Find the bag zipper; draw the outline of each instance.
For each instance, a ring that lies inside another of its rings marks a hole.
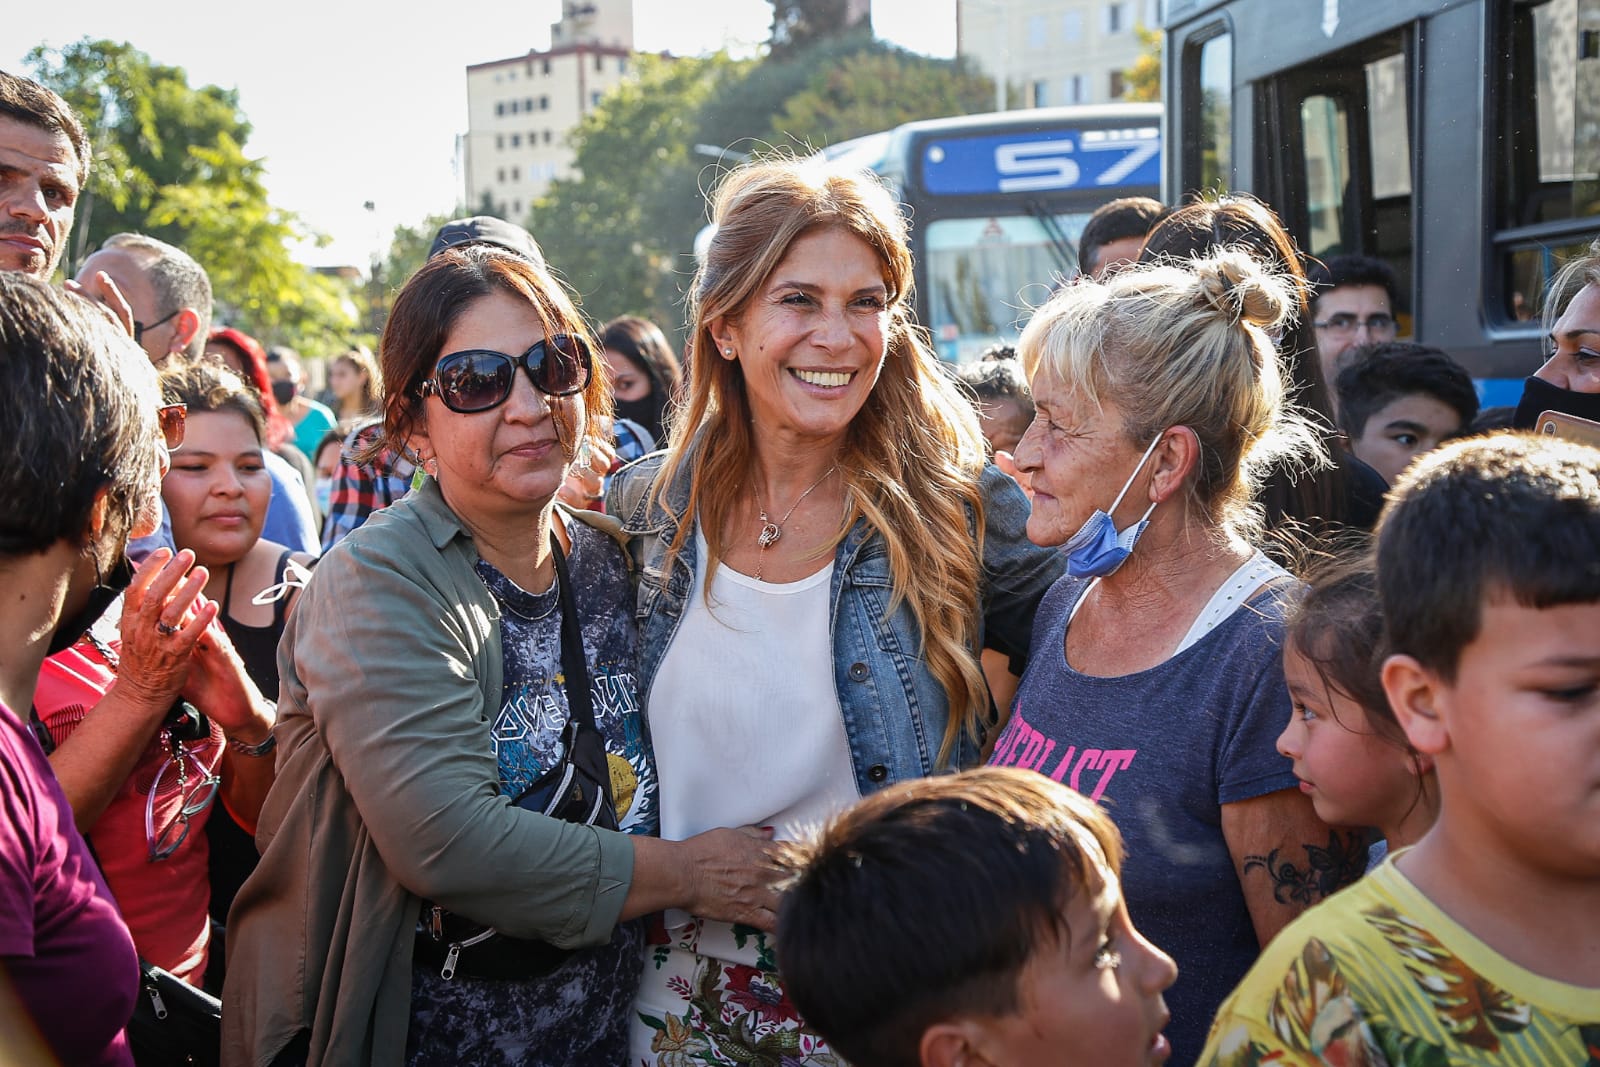
[[[168,1016],[168,1010],[160,993],[157,983],[152,979],[147,979],[145,983],[145,989],[154,1009],[157,1020],[165,1020]]]
[[[443,980],[448,981],[453,979],[460,953],[463,948],[470,947],[496,935],[496,929],[488,928],[478,934],[459,942],[454,942],[450,944],[440,973]]]

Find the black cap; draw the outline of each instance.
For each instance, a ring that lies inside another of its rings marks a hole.
[[[492,216],[475,216],[450,221],[440,228],[428,253],[428,259],[449,248],[471,243],[486,243],[500,247],[522,256],[542,268],[546,266],[541,250],[530,233],[522,227]]]

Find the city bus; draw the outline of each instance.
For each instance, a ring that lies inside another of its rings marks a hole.
[[[1043,302],[1055,286],[1077,274],[1077,240],[1092,211],[1107,201],[1127,195],[1158,196],[1162,164],[1159,104],[1122,104],[1021,110],[914,122],[822,150],[827,158],[873,170],[889,181],[910,218],[917,320],[928,328],[941,358],[953,362],[971,361],[988,345],[1015,341],[1032,308]]]
[[[1275,208],[1307,254],[1361,253],[1386,260],[1399,275],[1402,334],[1448,351],[1478,378],[1485,405],[1515,403],[1521,380],[1541,363],[1540,294],[1552,273],[1600,232],[1600,6],[1582,0],[1168,0],[1164,21],[1164,195],[1171,204],[1200,189],[1249,190]]]

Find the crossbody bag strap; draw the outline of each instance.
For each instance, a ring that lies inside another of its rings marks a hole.
[[[591,685],[581,633],[581,627],[571,580],[564,553],[557,537],[552,530],[551,544],[557,576],[561,601],[561,654],[563,670],[566,680],[566,693],[573,720],[580,729],[597,730],[592,704]]]

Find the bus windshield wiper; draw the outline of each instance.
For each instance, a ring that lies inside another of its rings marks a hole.
[[[1076,250],[1069,241],[1056,215],[1037,199],[1031,199],[1025,202],[1025,210],[1039,222],[1049,241],[1061,272],[1065,276],[1069,276],[1076,271]]]

